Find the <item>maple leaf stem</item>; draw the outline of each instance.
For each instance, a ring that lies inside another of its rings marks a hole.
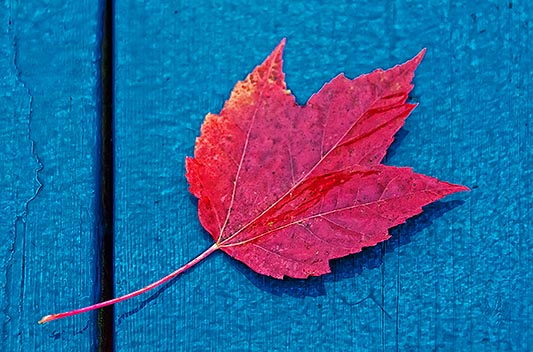
[[[219,244],[215,243],[205,251],[189,262],[168,275],[138,290],[122,296],[106,301],[82,308],[66,312],[44,316],[38,323],[43,324],[55,320],[79,314],[105,307],[135,297],[155,288],[167,282],[194,266],[214,252],[219,248]]]

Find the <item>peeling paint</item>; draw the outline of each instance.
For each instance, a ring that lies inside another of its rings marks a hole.
[[[22,334],[23,308],[25,277],[25,261],[26,231],[26,222],[29,204],[37,197],[43,185],[39,179],[38,175],[43,166],[36,151],[36,144],[31,134],[31,129],[34,98],[30,88],[24,81],[22,72],[18,64],[18,40],[14,21],[11,15],[11,8],[9,8],[10,13],[8,19],[8,34],[12,44],[11,69],[14,84],[19,87],[13,87],[13,91],[19,91],[26,96],[27,104],[24,111],[20,111],[20,117],[26,116],[26,135],[29,146],[30,155],[34,162],[32,183],[27,186],[32,191],[15,194],[13,200],[21,203],[13,205],[12,231],[7,238],[9,242],[6,247],[8,251],[7,258],[4,262],[4,275],[5,281],[3,289],[5,296],[5,301],[2,305],[2,312],[5,317],[2,322],[2,330],[3,336],[10,335],[15,338],[7,339],[12,345],[4,345],[11,350],[17,350],[22,351]],[[15,273],[20,273],[22,277],[14,278]],[[29,196],[21,199],[27,192]],[[20,100],[25,99],[20,94]]]
[[[28,97],[28,108],[27,137],[31,147],[31,154],[36,164],[34,171],[34,186],[33,184],[34,191],[31,197],[24,202],[23,206],[23,210],[21,214],[17,214],[17,217],[26,217],[28,209],[28,205],[32,200],[36,198],[43,185],[38,178],[38,173],[43,169],[43,165],[40,160],[36,152],[36,144],[31,135],[31,129],[33,110],[33,104],[34,98],[28,85],[24,82],[22,72],[18,64],[18,40],[16,34],[12,34],[13,50],[13,60],[12,60],[15,71],[15,77],[25,90]],[[10,19],[10,32],[13,33],[13,20]]]

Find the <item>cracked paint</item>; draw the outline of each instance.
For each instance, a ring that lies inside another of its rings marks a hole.
[[[19,51],[18,50],[18,40],[16,34],[13,34],[13,64],[15,71],[15,77],[25,90],[28,97],[27,137],[31,147],[31,154],[35,162],[36,166],[34,169],[34,186],[33,184],[34,191],[31,197],[26,200],[23,205],[23,212],[16,217],[26,217],[28,205],[32,200],[36,198],[40,190],[43,186],[38,177],[38,173],[43,169],[43,165],[40,160],[36,152],[36,144],[31,135],[31,129],[33,110],[33,104],[34,98],[28,85],[24,81],[22,77],[22,72],[18,64]],[[10,20],[11,34],[13,31],[13,22],[10,18]]]
[[[0,120],[0,135],[4,142],[0,150],[1,164],[7,172],[0,173],[0,258],[0,328],[3,338],[0,342],[0,351],[67,350],[92,350],[97,344],[97,328],[95,318],[90,316],[57,330],[59,335],[52,334],[53,326],[38,326],[35,321],[48,310],[78,299],[94,301],[98,287],[96,246],[99,232],[99,220],[97,211],[99,183],[99,62],[94,62],[94,58],[101,46],[98,35],[101,5],[97,2],[64,2],[60,1],[34,2],[7,0],[0,3],[0,66],[5,68],[0,74]],[[67,291],[64,286],[68,278],[72,285]],[[83,285],[83,292],[75,285]],[[69,331],[81,332],[75,335]]]
[[[2,336],[11,335],[16,338],[6,339],[17,346],[9,345],[3,346],[10,350],[22,350],[21,327],[24,288],[26,232],[26,221],[29,203],[37,197],[42,186],[38,176],[43,166],[36,152],[36,144],[31,134],[31,130],[33,107],[33,96],[30,88],[23,78],[23,74],[18,64],[19,53],[18,48],[18,40],[14,21],[9,10],[7,30],[2,33],[3,39],[8,37],[11,44],[11,48],[2,47],[2,52],[9,50],[11,51],[9,66],[10,71],[5,79],[7,87],[1,87],[5,91],[9,91],[9,98],[16,103],[16,107],[9,111],[14,122],[12,131],[7,131],[11,136],[9,143],[14,144],[8,151],[12,151],[13,164],[17,165],[12,169],[15,174],[6,179],[7,185],[17,192],[11,196],[11,204],[2,204],[4,209],[6,205],[11,215],[11,227],[4,247],[7,251],[7,257],[2,263],[4,274],[4,282],[0,296],[4,296],[2,307]],[[29,154],[27,158],[20,154],[22,150],[27,150]],[[25,128],[25,136],[19,132],[21,127]],[[10,108],[14,104],[4,104]],[[19,148],[26,144],[27,148]],[[29,173],[22,171],[30,169]]]

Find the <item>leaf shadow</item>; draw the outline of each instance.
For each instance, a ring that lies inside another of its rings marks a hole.
[[[149,297],[145,299],[136,307],[130,310],[119,315],[115,326],[120,326],[123,320],[145,308],[147,305],[157,298],[175,283],[181,277],[179,276],[174,278],[160,287],[153,293]]]
[[[424,207],[422,214],[409,219],[405,223],[390,230],[391,238],[383,243],[373,247],[365,248],[360,252],[343,258],[335,259],[330,262],[332,272],[320,277],[311,277],[307,279],[297,279],[287,278],[280,280],[256,273],[241,262],[234,260],[230,260],[238,271],[245,275],[252,284],[262,290],[278,296],[287,295],[299,298],[322,296],[326,294],[325,283],[348,279],[360,274],[366,269],[371,270],[381,266],[385,253],[392,252],[398,248],[411,242],[412,237],[432,224],[433,221],[453,209],[463,204],[462,199],[452,201],[438,201]]]
[[[402,142],[407,136],[410,132],[404,128],[402,128],[394,135],[394,139],[392,143],[389,147],[385,156],[383,160],[385,164],[388,164],[387,161],[393,158],[396,153],[396,151]]]
[[[307,279],[299,279],[287,278],[280,280],[256,273],[241,262],[228,257],[228,262],[240,272],[254,285],[264,291],[278,296],[287,295],[299,298],[310,297],[316,297],[326,295],[325,283],[338,281],[354,277],[362,273],[364,269],[371,270],[377,268],[382,264],[384,254],[394,251],[398,248],[411,242],[412,237],[432,224],[434,220],[464,203],[461,199],[452,201],[437,201],[424,207],[422,214],[409,219],[405,223],[389,230],[392,238],[374,247],[364,248],[361,252],[342,258],[330,261],[332,272],[319,277],[311,277]],[[181,275],[166,283],[145,299],[136,307],[118,316],[117,327],[128,317],[140,311],[157,298],[183,276]]]

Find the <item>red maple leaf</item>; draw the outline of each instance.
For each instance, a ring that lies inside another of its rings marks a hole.
[[[424,54],[424,50],[407,62],[385,71],[380,69],[351,80],[341,74],[328,83],[303,106],[298,105],[285,84],[282,63],[283,40],[267,59],[235,87],[220,114],[207,114],[196,144],[194,157],[186,160],[187,177],[191,192],[198,198],[199,217],[203,226],[215,240],[215,244],[195,259],[166,277],[144,288],[119,298],[70,312],[46,316],[40,322],[45,322],[112,304],[135,296],[166,282],[194,265],[218,249],[243,262],[256,272],[280,279],[284,277],[304,278],[330,273],[329,260],[358,252],[389,238],[388,230],[422,211],[422,207],[447,195],[469,189],[414,172],[409,168],[401,168],[380,164],[395,135],[416,105],[406,103],[414,73]]]
[[[386,71],[378,70],[351,80],[341,74],[328,83],[303,106],[298,105],[286,86],[282,69],[283,40],[269,57],[242,82],[238,83],[219,115],[208,114],[196,143],[194,158],[188,158],[186,164],[190,190],[199,200],[199,217],[204,228],[211,234],[218,248],[249,266],[254,271],[280,279],[284,277],[304,278],[330,273],[329,260],[355,253],[389,238],[388,229],[421,212],[422,207],[449,194],[467,189],[462,186],[450,184],[424,175],[414,173],[411,169],[379,165],[395,135],[415,106],[406,102],[415,70],[424,55],[424,50],[410,61]]]

